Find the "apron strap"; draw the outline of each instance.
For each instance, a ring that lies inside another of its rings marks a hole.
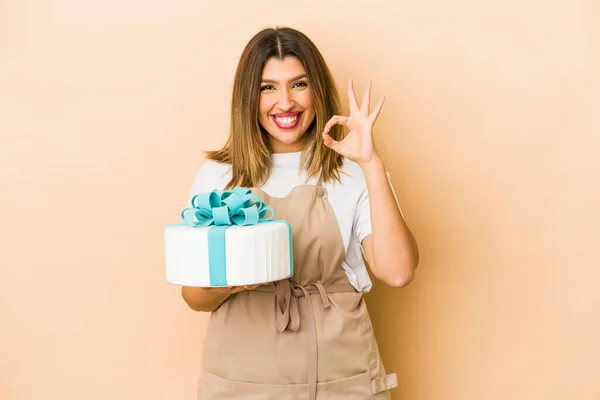
[[[304,309],[307,326],[308,366],[308,378],[309,400],[316,400],[318,359],[318,345],[316,327],[313,312],[311,294],[318,294],[322,305],[325,309],[331,305],[327,293],[353,292],[357,293],[356,289],[349,283],[328,284],[316,283],[310,283],[304,286],[299,285],[294,283],[288,279],[277,281],[274,285],[267,285],[261,286],[252,290],[266,292],[274,292],[276,296],[277,312],[276,329],[280,332],[287,330],[298,331],[300,327],[300,319],[298,303],[300,297],[305,297],[307,305]]]
[[[398,381],[396,373],[392,373],[373,380],[372,380],[371,384],[372,390],[372,394],[374,395],[387,390],[394,388],[398,386]]]

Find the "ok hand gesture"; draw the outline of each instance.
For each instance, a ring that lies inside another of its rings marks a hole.
[[[385,98],[382,98],[378,103],[370,114],[370,102],[371,82],[368,83],[363,96],[360,108],[359,107],[354,92],[352,79],[348,79],[348,94],[350,110],[350,117],[335,115],[328,121],[322,134],[325,145],[345,157],[359,164],[362,164],[371,160],[377,155],[374,144],[372,130],[383,105]],[[337,124],[344,125],[350,129],[345,138],[340,141],[334,140],[328,133],[332,127]]]

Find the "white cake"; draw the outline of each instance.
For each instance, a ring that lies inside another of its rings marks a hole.
[[[290,277],[293,273],[293,262],[291,242],[291,229],[286,221],[274,220],[268,222],[245,226],[229,226],[224,229],[225,240],[224,259],[217,266],[209,264],[209,230],[221,228],[213,226],[203,227],[195,227],[184,224],[169,225],[164,228],[164,246],[166,273],[166,279],[168,283],[186,286],[208,287],[215,286],[236,286],[272,282]],[[215,281],[215,273],[222,278]],[[216,252],[215,245],[210,251]],[[215,268],[220,268],[220,272],[215,272]]]

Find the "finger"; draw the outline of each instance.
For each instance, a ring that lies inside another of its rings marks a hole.
[[[214,287],[210,287],[209,289],[214,292],[223,294],[232,293],[232,289],[234,288],[227,286],[216,286]]]
[[[351,112],[358,112],[359,110],[357,101],[354,93],[353,86],[353,82],[352,78],[349,78],[348,83],[348,94],[349,104]]]
[[[245,287],[246,286],[233,286],[235,287],[231,287],[231,292],[229,293],[233,294],[246,290]]]
[[[253,284],[249,285],[245,285],[241,286],[235,288],[236,292],[246,291],[255,289],[263,285],[261,284]]]
[[[256,285],[252,285],[247,289],[250,290],[256,289],[262,286],[264,285],[262,284],[254,284]]]
[[[329,134],[325,133],[321,134],[323,135],[324,144],[328,147],[332,149],[338,153],[341,145],[341,142],[334,140]]]
[[[348,117],[344,116],[334,115],[326,124],[323,132],[326,133],[335,125],[338,124],[345,125],[348,119]]]
[[[369,119],[373,124],[377,119],[384,103],[385,99],[385,97],[381,97],[383,98],[379,101],[374,110],[369,116]]]
[[[366,114],[368,114],[370,109],[370,96],[372,84],[372,81],[369,81],[364,92],[361,106],[360,111]]]

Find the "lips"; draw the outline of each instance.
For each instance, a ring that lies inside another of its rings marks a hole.
[[[274,122],[279,128],[284,130],[291,129],[295,128],[299,123],[303,113],[301,112],[290,112],[286,113],[279,113],[270,116]]]

